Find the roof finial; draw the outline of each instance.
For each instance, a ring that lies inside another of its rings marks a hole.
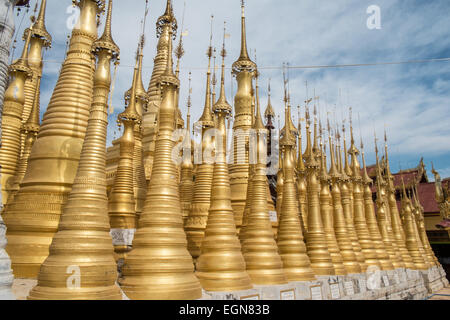
[[[45,21],[46,5],[47,0],[42,0],[38,17],[34,22],[32,32],[35,35],[44,39],[44,45],[45,47],[49,47],[51,46],[52,38],[50,34],[48,32],[45,25]],[[37,10],[37,1],[36,4],[35,10]]]
[[[177,58],[176,74],[178,78],[179,77],[180,67],[180,60],[184,55],[185,51],[183,47],[183,33],[185,13],[186,6],[186,2],[184,2],[183,14],[182,19],[181,33],[180,34],[179,41],[178,45],[175,50],[175,54]]]
[[[258,70],[256,68],[255,75],[255,84],[256,90],[255,94],[256,104],[256,114],[254,126],[254,129],[265,129],[264,125],[262,121],[260,106],[259,91],[259,86],[258,82],[259,74]]]
[[[221,83],[220,91],[220,95],[218,101],[215,103],[213,108],[215,113],[216,112],[223,110],[227,112],[227,113],[231,113],[232,108],[226,99],[225,86],[225,58],[227,54],[225,47],[225,40],[227,35],[226,32],[226,21],[224,21],[224,27],[223,44],[222,49],[220,54],[222,57]]]
[[[158,18],[158,20],[156,24],[157,28],[157,37],[160,37],[163,31],[164,26],[169,25],[171,26],[172,34],[172,35],[175,39],[178,26],[177,25],[177,21],[174,15],[173,10],[172,2],[171,0],[167,0],[166,8],[164,14]]]
[[[256,65],[249,57],[248,53],[246,35],[246,27],[245,8],[245,4],[244,0],[241,0],[241,50],[239,59],[233,64],[233,71],[235,74],[243,71],[247,71],[251,73],[255,71]]]
[[[191,76],[192,74],[193,73],[189,72],[189,88],[187,104],[187,129],[189,136],[190,134],[190,128],[191,110],[192,102],[191,98],[192,90],[191,84],[192,80]]]
[[[275,113],[272,106],[271,101],[271,80],[269,77],[268,86],[268,101],[266,109],[264,115],[268,122],[270,121],[271,123],[272,118],[276,117],[275,116]]]
[[[103,35],[96,41],[94,45],[94,49],[104,48],[109,49],[111,50],[113,54],[113,58],[119,60],[120,49],[114,41],[112,37],[111,27],[112,23],[112,15],[113,1],[109,0],[108,10],[107,13],[105,25]]]

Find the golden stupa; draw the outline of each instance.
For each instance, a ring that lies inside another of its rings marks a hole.
[[[172,58],[172,30],[169,30],[169,39],[168,62],[166,70],[160,79],[160,89],[162,93],[162,100],[160,108],[159,130],[156,142],[152,174],[152,178],[149,185],[145,205],[133,241],[133,249],[126,257],[122,275],[119,282],[126,295],[131,299],[199,299],[202,294],[200,283],[194,274],[194,266],[192,258],[187,249],[187,242],[185,233],[183,229],[183,223],[177,178],[177,170],[176,165],[172,158],[172,151],[175,145],[172,136],[175,129],[176,103],[175,94],[180,82],[173,73]]]
[[[73,30],[67,54],[51,99],[43,119],[39,133],[30,154],[28,166],[19,191],[4,212],[4,219],[8,228],[7,232],[8,242],[7,249],[12,261],[12,267],[16,276],[26,278],[36,278],[41,264],[49,254],[49,249],[53,236],[57,231],[61,213],[66,202],[77,172],[78,164],[85,135],[92,101],[95,64],[92,47],[97,38],[97,16],[104,8],[105,0],[83,0],[73,3],[80,7],[80,15],[79,22]]]
[[[218,100],[213,106],[214,112],[217,116],[217,129],[219,135],[215,137],[216,153],[216,161],[214,165],[214,169],[212,186],[211,201],[205,233],[201,248],[201,253],[197,261],[197,270],[196,274],[205,290],[210,291],[226,291],[243,290],[252,288],[250,277],[246,271],[246,265],[241,250],[241,246],[237,235],[233,211],[231,204],[231,194],[228,169],[226,161],[226,149],[227,143],[226,120],[231,114],[232,108],[226,100],[225,91],[225,42],[221,53],[222,59],[222,70],[220,96]]]
[[[112,0],[109,0],[109,4],[104,34],[93,44],[93,51],[98,58],[96,70],[94,75],[93,102],[90,110],[88,124],[77,171],[73,185],[66,204],[61,215],[58,231],[55,235],[52,242],[49,255],[42,265],[38,277],[38,285],[31,290],[28,298],[42,300],[54,299],[83,300],[122,300],[122,295],[116,283],[117,276],[116,265],[113,255],[113,247],[109,231],[110,227],[107,206],[105,161],[106,153],[107,111],[107,105],[111,82],[110,64],[112,60],[119,59],[119,49],[112,39],[111,28]]]

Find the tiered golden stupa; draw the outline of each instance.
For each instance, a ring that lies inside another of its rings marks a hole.
[[[287,279],[283,269],[283,263],[279,254],[277,245],[275,241],[269,216],[267,200],[266,151],[265,140],[266,130],[262,122],[259,99],[258,88],[256,84],[256,115],[253,127],[255,138],[256,151],[254,169],[252,181],[252,201],[245,228],[245,235],[242,240],[242,250],[245,259],[247,271],[251,279],[253,284],[261,285],[280,284],[287,283]],[[258,77],[258,72],[256,69],[256,82]]]
[[[12,266],[16,277],[33,278],[37,276],[40,266],[48,255],[51,242],[54,235],[58,229],[58,225],[63,206],[66,202],[76,174],[82,146],[85,136],[92,101],[94,73],[95,68],[92,50],[93,43],[97,40],[97,16],[104,8],[104,0],[82,0],[74,3],[80,7],[80,14],[79,23],[73,30],[66,58],[62,66],[59,78],[43,119],[39,134],[30,154],[28,166],[19,191],[4,212],[4,219],[8,228],[7,232],[8,242],[7,250],[12,260]]]
[[[394,268],[382,239],[381,235],[380,230],[377,223],[374,205],[371,188],[370,186],[374,181],[368,176],[365,158],[364,147],[362,139],[361,140],[361,154],[363,165],[363,174],[362,178],[363,188],[363,192],[365,211],[365,215],[368,229],[372,242],[373,247],[376,253],[377,259],[379,262],[382,270],[393,270]]]
[[[208,61],[208,66],[206,80],[206,85],[205,102],[202,116],[195,125],[197,128],[201,128],[201,155],[197,158],[201,162],[196,164],[196,169],[193,198],[191,206],[191,210],[185,222],[185,229],[188,242],[188,249],[194,260],[198,258],[202,241],[204,236],[211,199],[211,190],[214,166],[213,151],[213,147],[212,130],[215,126],[214,118],[211,107],[211,60],[213,52],[212,43],[212,33],[211,31],[210,41],[210,45],[207,51]]]
[[[247,49],[245,9],[243,1],[241,7],[242,14],[241,17],[241,51],[238,60],[234,62],[232,68],[238,84],[234,105],[235,109],[233,131],[232,164],[229,164],[231,189],[232,204],[235,216],[236,224],[239,233],[242,224],[243,214],[246,201],[247,188],[249,175],[249,151],[247,147],[249,142],[249,131],[252,126],[252,91],[253,93],[252,80],[256,69],[256,65],[249,57]],[[267,191],[266,193],[266,202],[267,200]]]
[[[211,203],[204,237],[201,248],[201,253],[197,263],[197,270],[196,274],[205,290],[212,291],[224,291],[243,290],[252,288],[250,277],[246,271],[246,265],[241,250],[241,246],[236,231],[233,210],[231,204],[231,193],[229,179],[228,166],[226,162],[226,149],[227,143],[226,120],[231,114],[232,108],[226,100],[225,91],[225,37],[221,54],[222,58],[222,70],[220,96],[213,108],[217,118],[217,128],[219,136],[215,138],[216,150],[216,161],[214,165],[214,170],[212,186]]]
[[[184,231],[177,178],[177,169],[172,157],[172,151],[175,145],[172,136],[175,129],[176,105],[175,95],[180,82],[173,73],[172,58],[172,30],[169,30],[169,40],[168,61],[166,70],[160,78],[160,89],[162,93],[162,100],[160,108],[159,129],[155,149],[156,153],[153,164],[152,177],[149,185],[145,204],[133,242],[133,249],[126,257],[122,277],[119,282],[126,295],[132,299],[196,299],[201,297],[202,293],[199,280],[195,277],[193,261],[187,249],[187,243]]]
[[[365,261],[365,257],[358,239],[354,223],[353,211],[352,190],[352,184],[348,172],[352,173],[350,167],[348,163],[348,159],[346,142],[345,131],[345,127],[343,124],[343,129],[342,131],[343,135],[344,155],[345,161],[343,164],[342,158],[342,154],[340,142],[340,136],[338,136],[339,144],[338,142],[339,163],[341,178],[341,184],[340,188],[341,192],[342,205],[347,226],[347,230],[352,243],[353,250],[356,256],[357,260],[360,265],[362,272],[366,272],[368,266]]]
[[[40,92],[40,87],[37,82],[42,77],[43,67],[43,48],[47,48],[51,47],[52,39],[51,35],[48,32],[45,25],[45,17],[47,0],[42,0],[39,13],[37,19],[31,28],[26,29],[24,36],[29,32],[31,32],[31,37],[28,58],[28,64],[32,71],[31,77],[26,80],[24,88],[25,94],[25,101],[22,116],[22,123],[25,124],[30,115],[35,103],[36,91]],[[22,130],[21,137],[21,153],[24,152],[26,132]],[[39,109],[39,102],[37,107]]]
[[[104,33],[93,45],[93,50],[98,59],[94,76],[93,101],[90,111],[88,123],[79,163],[74,182],[66,204],[62,212],[58,230],[53,239],[49,255],[42,265],[38,277],[38,284],[30,291],[29,299],[47,300],[51,299],[122,300],[122,295],[116,283],[117,276],[116,265],[113,255],[113,248],[111,238],[109,234],[109,220],[107,206],[105,160],[106,154],[107,112],[107,104],[110,90],[111,78],[110,66],[112,60],[119,59],[119,49],[112,38],[111,31],[112,0],[109,0],[109,4]]]
[[[7,204],[7,202],[17,168],[18,162],[20,158],[21,146],[21,133],[23,108],[25,103],[25,92],[24,88],[26,80],[32,75],[32,71],[29,66],[28,61],[28,49],[31,38],[31,32],[27,32],[26,37],[25,44],[20,58],[9,67],[9,71],[10,81],[5,93],[4,100],[2,122],[2,130],[0,156],[1,176],[1,189],[3,202]]]
[[[395,189],[392,175],[390,169],[388,151],[387,136],[385,131],[385,147],[386,175],[385,179],[387,184],[386,189],[387,194],[386,195],[387,199],[389,216],[392,228],[393,233],[396,241],[397,246],[401,255],[401,258],[406,268],[414,269],[414,266],[412,258],[406,247],[406,243],[405,232],[403,228],[402,229],[402,224],[398,210],[397,203],[395,195]]]
[[[137,190],[134,187],[135,176],[134,172],[135,140],[135,132],[139,133],[142,119],[137,110],[136,100],[145,101],[145,96],[137,96],[138,76],[141,72],[142,62],[142,46],[139,45],[133,77],[132,86],[129,96],[128,105],[122,113],[118,115],[118,119],[119,125],[124,125],[123,134],[120,140],[120,156],[113,186],[109,196],[108,211],[110,219],[111,231],[115,247],[116,257],[122,263],[127,254],[131,249],[131,238],[136,228],[137,217],[136,208],[136,200],[135,195]]]
[[[331,130],[329,129],[330,158],[331,164],[329,174],[331,181],[331,192],[333,204],[333,218],[335,235],[344,266],[348,274],[356,274],[361,273],[361,267],[355,255],[349,233],[347,227],[346,220],[344,214],[342,203],[340,186],[342,182],[342,177],[336,165],[335,158],[335,150],[332,141]]]
[[[335,271],[328,248],[321,212],[320,203],[320,189],[319,174],[320,164],[317,160],[317,153],[314,152],[311,141],[311,136],[309,112],[307,109],[307,124],[306,128],[307,132],[307,148],[303,157],[305,158],[307,188],[308,210],[306,242],[307,252],[311,262],[315,275],[323,276],[330,275],[335,275]],[[315,134],[315,140],[314,145],[317,145],[317,134]],[[314,126],[317,127],[317,118],[315,117],[315,122]]]
[[[279,213],[280,217],[277,243],[280,255],[283,262],[283,267],[288,281],[311,281],[315,279],[314,273],[311,267],[311,263],[306,251],[306,247],[303,234],[302,225],[300,221],[301,217],[299,209],[299,203],[296,191],[295,176],[295,148],[296,140],[292,130],[285,130],[284,135],[280,141],[280,143],[284,151],[283,164],[284,179],[283,188],[283,198]],[[285,112],[285,122],[287,127],[291,120],[290,115],[287,109]],[[301,143],[299,146],[301,150]]]
[[[326,157],[325,158],[326,148],[322,140],[322,127],[320,123],[319,127],[321,152],[320,150],[321,158],[320,179],[321,183],[320,196],[319,200],[320,202],[320,207],[324,230],[328,248],[335,272],[335,275],[346,275],[347,272],[343,263],[343,259],[338,245],[334,229],[333,208],[333,202],[330,187],[331,177],[328,175]]]
[[[351,144],[348,152],[351,156],[351,169],[352,173],[351,175],[353,199],[353,218],[355,229],[362,252],[365,258],[365,262],[368,266],[372,266],[380,268],[380,264],[378,260],[377,254],[368,229],[366,220],[364,199],[363,180],[360,173],[360,165],[358,159],[359,151],[356,147],[353,132],[351,109],[350,110],[350,126]]]
[[[193,175],[192,150],[191,129],[190,125],[191,119],[191,114],[190,112],[192,104],[191,95],[191,74],[189,74],[189,92],[187,104],[187,115],[186,122],[187,126],[185,130],[185,134],[183,142],[183,150],[181,167],[180,188],[180,198],[182,210],[183,221],[185,222],[191,210],[193,195],[194,186]]]

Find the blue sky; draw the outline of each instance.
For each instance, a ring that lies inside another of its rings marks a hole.
[[[450,20],[448,16],[450,5],[448,0],[419,1],[381,0],[343,0],[329,1],[301,0],[246,0],[248,48],[256,51],[261,74],[261,105],[266,106],[268,78],[272,78],[272,101],[276,112],[280,115],[284,107],[282,100],[283,88],[281,69],[264,69],[268,67],[280,67],[284,61],[296,66],[306,66],[403,61],[450,57]],[[360,114],[362,135],[366,146],[367,163],[374,163],[373,130],[381,139],[385,122],[389,136],[391,164],[393,169],[416,167],[422,155],[429,170],[432,160],[443,178],[450,175],[450,61],[430,63],[318,69],[296,69],[290,71],[290,82],[292,106],[303,105],[306,96],[305,81],[308,80],[310,96],[314,88],[319,96],[323,115],[326,110],[333,111],[336,104],[339,121],[343,107],[346,117],[349,103],[353,108],[355,132],[359,134],[357,114]],[[214,13],[214,46],[221,48],[224,19],[231,37],[227,39],[227,67],[238,58],[240,43],[240,0],[188,0],[186,6],[184,28],[188,33],[184,40],[186,53],[182,61],[181,80],[181,109],[185,116],[188,87],[188,71],[193,73],[193,120],[197,120],[202,112],[205,88],[206,49],[209,43],[210,17]],[[123,108],[123,93],[131,86],[132,68],[145,4],[145,0],[114,0],[113,35],[121,50],[121,66],[118,73],[113,101],[117,113],[110,117],[108,144],[114,138],[116,116]],[[44,74],[42,83],[41,110],[42,115],[51,96],[64,55],[66,38],[70,31],[65,24],[72,14],[70,0],[48,0],[47,17],[47,28],[53,37],[53,47],[45,53]],[[149,84],[156,47],[155,21],[164,12],[165,0],[152,0],[150,4],[146,32],[146,45],[144,53],[144,85]],[[369,30],[366,23],[369,16],[366,11],[371,4],[381,8],[381,29]],[[21,35],[36,2],[31,0],[31,8],[19,29],[23,13],[16,18],[17,32]],[[184,0],[174,0],[174,9],[181,30]],[[227,72],[226,87],[229,102],[233,101],[230,74]],[[20,40],[14,57],[21,51],[22,44]],[[297,122],[297,113],[295,109],[293,121]],[[232,89],[237,89],[235,80]],[[339,99],[339,89],[343,99]]]

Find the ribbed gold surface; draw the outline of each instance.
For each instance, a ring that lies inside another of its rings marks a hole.
[[[156,151],[153,164],[152,177],[149,185],[145,204],[133,242],[133,249],[126,258],[123,268],[123,275],[119,282],[126,295],[132,299],[170,300],[185,299],[199,299],[202,294],[200,283],[194,274],[194,267],[192,259],[187,249],[187,241],[183,226],[178,185],[176,177],[177,171],[176,166],[172,159],[172,153],[175,143],[172,139],[172,135],[175,128],[175,115],[176,107],[175,94],[179,83],[177,78],[173,75],[171,55],[171,41],[169,42],[168,67],[161,80],[162,101],[160,111],[160,123],[158,135],[156,142]]]
[[[371,237],[372,243],[377,255],[377,259],[379,262],[382,270],[393,270],[394,266],[390,260],[389,255],[383,242],[377,222],[375,214],[374,204],[372,196],[372,192],[369,183],[364,184],[364,196],[365,212],[368,230]]]
[[[405,232],[403,228],[394,193],[387,190],[387,200],[391,223],[393,236],[396,242],[399,252],[404,263],[406,268],[414,269],[413,261],[408,249],[407,249],[405,241],[406,241]]]
[[[80,18],[80,29],[74,29],[72,35],[66,59],[62,66],[58,81],[43,119],[41,129],[30,155],[27,171],[21,185],[21,188],[4,214],[4,219],[8,227],[8,243],[7,250],[10,255],[14,272],[17,277],[36,278],[40,266],[47,256],[52,239],[57,230],[62,208],[66,201],[76,174],[82,146],[85,135],[92,99],[94,65],[91,51],[93,42],[97,39],[97,28],[95,12],[97,12],[98,2],[91,0],[84,0],[79,3],[81,7]]]
[[[236,230],[233,211],[231,205],[231,193],[229,180],[228,167],[226,163],[226,139],[225,112],[219,112],[218,117],[218,129],[222,134],[223,141],[222,146],[222,150],[218,150],[217,160],[214,166],[211,201],[208,218],[200,255],[197,262],[197,270],[196,274],[205,290],[212,291],[223,291],[244,290],[252,288],[250,277],[246,271],[246,266],[244,258],[241,251],[241,247]]]
[[[135,123],[131,120],[122,120],[124,131],[120,141],[120,156],[117,171],[108,202],[108,212],[110,219],[111,229],[118,229],[127,230],[136,228],[136,207],[135,202],[133,173],[134,169],[133,163],[135,143],[134,136],[134,131]],[[130,245],[122,244],[115,245],[116,259],[123,260],[131,249]]]
[[[405,242],[407,248],[415,266],[419,270],[427,270],[429,267],[424,258],[422,253],[419,248],[420,245],[418,235],[415,229],[415,223],[412,216],[412,210],[410,200],[406,198],[406,194],[404,192],[404,197],[402,200],[402,207],[403,225],[405,232],[406,237]]]
[[[2,200],[7,204],[9,195],[9,191],[12,186],[14,177],[20,157],[21,145],[20,137],[21,137],[22,118],[21,118],[23,107],[25,100],[24,84],[27,77],[27,73],[20,71],[9,72],[13,79],[10,83],[5,93],[2,117],[2,131],[0,155]],[[8,225],[8,222],[4,222]]]
[[[300,221],[300,214],[298,206],[298,200],[296,192],[296,187],[294,181],[294,159],[292,146],[285,146],[285,151],[283,167],[285,177],[283,187],[283,200],[280,213],[279,231],[277,241],[279,252],[283,262],[283,268],[288,281],[312,281],[315,279],[314,272],[311,267],[311,263],[306,252],[306,247]]]

